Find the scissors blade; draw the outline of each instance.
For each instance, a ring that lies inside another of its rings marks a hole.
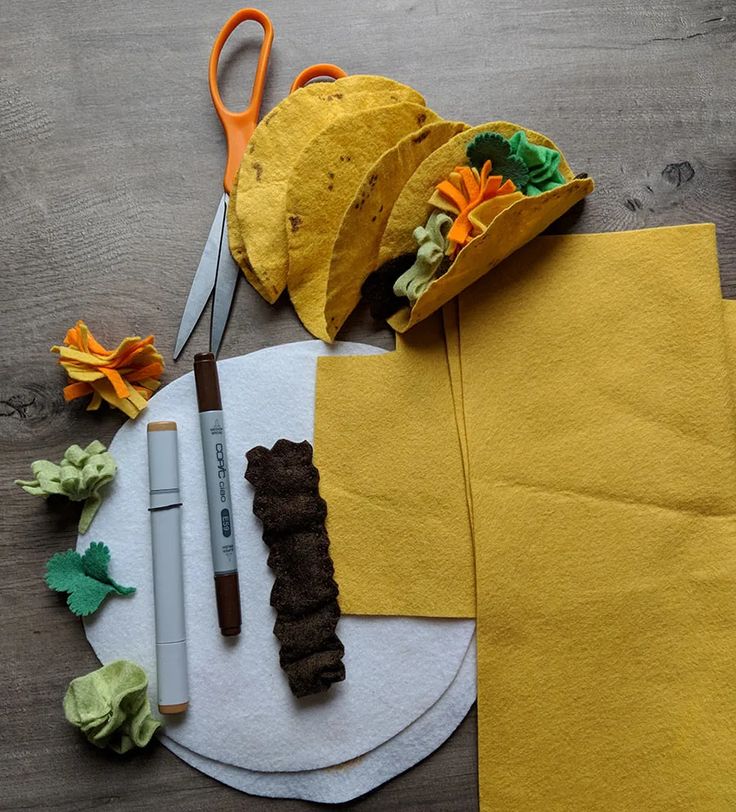
[[[230,253],[227,223],[227,207],[229,200],[228,195],[222,195],[225,202],[221,235],[221,243],[215,290],[211,324],[210,345],[210,351],[217,356],[231,309],[236,284],[240,275],[240,269]]]
[[[174,360],[176,360],[185,346],[202,314],[215,286],[217,275],[217,268],[223,230],[223,225],[227,202],[227,197],[224,193],[221,199],[193,280],[181,320],[177,336],[174,352]]]

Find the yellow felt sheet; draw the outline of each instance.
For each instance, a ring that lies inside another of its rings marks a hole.
[[[460,300],[460,336],[465,419],[468,433],[472,482],[482,476],[505,482],[519,482],[549,489],[611,495],[625,501],[720,513],[736,499],[733,424],[713,226],[704,225],[611,234],[546,237],[535,242]]]
[[[484,483],[474,487],[475,509],[486,517],[476,528],[479,603],[478,644],[479,784],[482,810],[621,810],[724,810],[736,808],[736,685],[734,678],[736,595],[736,529],[733,516],[711,516],[582,495]]]
[[[350,614],[421,615],[445,617],[475,617],[474,562],[460,444],[458,438],[441,320],[433,317],[397,341],[397,352],[373,356],[319,358],[315,427],[315,463],[320,470],[320,492],[328,505],[327,526],[343,612]]]
[[[414,363],[415,350],[399,340],[401,398],[392,378],[381,393],[355,363],[350,371],[372,408],[373,442],[359,449],[336,416],[331,423],[331,456],[344,459],[339,477],[319,460],[323,447],[318,431],[316,448],[323,478],[330,483],[331,537],[342,601],[369,613],[443,614],[462,616],[467,599],[457,573],[455,603],[445,577],[448,559],[465,556],[468,539],[446,532],[457,520],[444,504],[437,512],[428,492],[464,494],[472,507],[477,583],[480,789],[482,810],[736,809],[736,680],[736,465],[732,392],[736,389],[736,303],[721,303],[713,227],[694,226],[618,234],[542,237],[525,247],[461,297],[459,315],[452,303],[444,309],[445,359],[436,351],[432,370]],[[442,479],[442,442],[463,460],[468,476],[451,485]],[[346,525],[336,518],[345,508],[340,491],[358,470],[371,473],[359,483]],[[337,402],[351,421],[359,418],[360,397],[352,399],[348,375]],[[407,460],[426,477],[410,483],[423,498],[403,504],[399,494],[409,487]],[[319,371],[317,427],[334,406],[323,400],[323,364]],[[385,579],[367,559],[372,556],[391,560]],[[406,600],[405,585],[419,579],[423,593]],[[446,379],[453,405],[435,395],[446,386],[425,378]],[[408,526],[422,545],[404,543]],[[450,425],[456,430],[439,436],[436,429]],[[413,377],[417,393],[406,393]]]
[[[699,226],[622,234],[545,238],[531,245],[460,300],[459,336],[470,477],[473,499],[478,601],[479,765],[482,810],[606,809],[727,809],[736,805],[736,684],[732,677],[736,656],[736,469],[733,410],[712,226]]]
[[[532,470],[542,486],[598,491],[623,486],[622,498],[647,502],[654,482],[665,496],[676,486],[684,500],[697,500],[732,462],[730,417],[722,403],[725,355],[716,356],[723,339],[713,228],[698,226],[603,235],[542,237],[500,266],[499,282],[478,284],[462,301],[471,303],[486,286],[495,290],[476,305],[483,340],[475,343],[490,366],[481,373],[463,374],[467,351],[461,354],[455,301],[444,308],[444,339],[436,315],[427,326],[398,337],[396,353],[379,357],[325,358],[319,362],[315,430],[315,452],[330,510],[330,528],[338,578],[346,585],[342,592],[345,611],[361,614],[412,614],[467,616],[472,612],[469,588],[460,577],[472,571],[468,563],[469,533],[457,505],[473,505],[467,479],[458,473],[458,456],[468,470],[465,391],[483,382],[475,404],[488,418],[486,439],[476,429],[471,441],[481,445],[482,468],[469,473],[471,479],[489,467],[495,478],[524,480]],[[614,283],[603,284],[605,265],[618,267],[628,257],[638,257],[628,283],[609,267]],[[519,338],[513,325],[527,312],[537,313],[540,323]],[[596,370],[604,376],[599,389],[576,390]],[[581,322],[580,302],[589,302],[597,330]],[[427,555],[428,545],[450,561],[450,570]],[[446,573],[454,588],[436,589],[437,572]],[[618,349],[620,360],[614,365],[612,348],[626,339],[630,343]],[[557,329],[561,335],[552,357],[550,338]],[[377,541],[367,545],[364,528],[372,528]],[[419,584],[415,591],[398,587],[409,581]],[[707,435],[718,427],[718,445]],[[606,323],[616,327],[611,337],[604,330]],[[564,277],[556,271],[566,263],[569,269]],[[701,448],[713,448],[713,454],[695,453]],[[380,570],[389,581],[375,580]],[[568,377],[560,384],[563,367]]]

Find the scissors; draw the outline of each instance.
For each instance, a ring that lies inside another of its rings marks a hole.
[[[256,126],[260,112],[273,36],[273,26],[268,16],[258,9],[246,8],[238,11],[226,22],[215,40],[209,60],[209,87],[216,112],[225,132],[227,148],[227,162],[223,182],[224,190],[190,289],[178,331],[174,353],[174,361],[179,356],[190,337],[214,291],[210,330],[210,351],[217,355],[228,319],[240,270],[230,253],[227,228],[227,208],[234,178],[249,140]],[[223,103],[217,83],[217,67],[223,46],[234,30],[244,21],[255,21],[263,28],[263,37],[250,98],[247,108],[240,112],[232,112]],[[302,87],[315,78],[322,77],[340,78],[346,75],[339,67],[329,64],[316,64],[304,69],[293,81],[290,93]]]

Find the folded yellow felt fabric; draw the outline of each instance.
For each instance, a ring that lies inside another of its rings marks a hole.
[[[476,406],[488,415],[491,440],[481,449],[484,462],[500,478],[524,480],[527,471],[541,470],[543,486],[600,490],[620,482],[629,488],[623,498],[651,500],[640,488],[641,482],[656,482],[666,491],[679,467],[689,476],[680,493],[690,500],[729,468],[731,435],[726,406],[713,394],[725,377],[713,227],[698,226],[613,234],[540,238],[500,268],[510,298],[478,304],[479,321],[490,340],[505,340],[502,348],[478,344],[491,369],[473,376],[469,386],[484,384]],[[467,472],[468,443],[481,441],[467,433],[463,393],[468,389],[465,352],[461,358],[455,301],[444,308],[446,359],[439,349],[443,337],[435,320],[430,331],[398,337],[396,354],[371,358],[330,358],[319,361],[314,449],[330,510],[329,529],[346,613],[466,616],[473,606],[468,585],[470,537],[462,510],[473,503],[456,463],[458,452]],[[700,437],[719,419],[719,451],[706,455],[694,452],[713,443]],[[584,301],[604,323],[585,332],[578,318]],[[577,391],[596,368],[608,375],[605,388]],[[514,324],[531,312],[540,321],[522,337],[515,336]],[[563,335],[551,358],[548,334],[556,329]],[[613,350],[628,334],[629,343],[615,365]],[[610,337],[603,325],[613,317],[623,320]],[[609,466],[621,451],[628,462],[622,470]],[[661,423],[660,445],[652,448],[649,441]],[[541,270],[532,282],[530,271],[543,266],[547,275],[543,286]],[[689,425],[696,439],[681,448]],[[679,365],[690,355],[695,373]],[[565,264],[564,285],[554,274]],[[408,592],[400,585],[414,582],[419,588]],[[466,301],[472,301],[481,287],[476,285]],[[559,440],[556,433],[561,427],[570,433]],[[486,469],[470,467],[472,477]],[[567,368],[564,386],[558,371]]]
[[[399,337],[396,354],[372,359],[328,359],[318,371],[317,449],[330,448],[320,463],[330,511],[337,578],[349,578],[342,597],[357,589],[364,611],[459,615],[468,605],[462,571],[454,570],[455,598],[446,578],[447,552],[462,556],[469,536],[454,538],[449,529],[466,521],[459,506],[466,486],[443,467],[449,455],[464,462],[471,495],[477,588],[480,788],[482,810],[653,810],[728,809],[736,807],[736,682],[736,446],[734,442],[736,375],[736,303],[721,302],[713,227],[703,225],[613,234],[538,238],[461,297],[459,312],[450,305],[444,309],[445,358],[430,342],[443,340],[437,322],[417,347]],[[406,588],[417,580],[423,589],[406,600]],[[377,374],[376,361],[392,374]]]
[[[712,226],[694,226],[619,234],[542,238],[524,249],[460,300],[459,338],[476,550],[479,700],[479,769],[482,810],[599,809],[603,810],[726,809],[736,805],[736,686],[732,677],[736,654],[736,467],[733,408]]]
[[[722,305],[722,310],[726,340],[727,356],[728,356],[730,377],[734,403],[736,409],[736,300],[723,300]]]
[[[472,483],[481,476],[556,490],[603,494],[626,501],[723,514],[736,503],[736,470],[733,417],[713,226],[700,225],[619,233],[540,238],[460,300],[460,344],[465,416],[468,434]]]
[[[460,351],[459,322],[459,302],[455,299],[443,307],[441,314],[443,322],[444,337],[447,357],[447,368],[453,400],[453,407],[457,433],[457,438],[463,463],[464,487],[468,508],[472,540],[473,517],[472,494],[469,475],[468,444],[463,397],[462,374]],[[397,349],[401,349],[406,343],[399,337],[397,341]],[[438,414],[437,418],[442,419]]]
[[[590,496],[485,482],[474,487],[475,511],[485,519],[477,523],[479,776],[482,810],[621,810],[723,810],[736,808],[736,686],[733,679],[736,644],[736,524],[733,516],[711,516]]]
[[[343,613],[354,614],[417,615],[448,617],[475,617],[474,563],[460,444],[458,440],[441,320],[434,317],[398,339],[397,352],[367,357],[324,357],[319,359],[315,425],[315,463],[320,470],[320,492],[328,505],[327,525]]]

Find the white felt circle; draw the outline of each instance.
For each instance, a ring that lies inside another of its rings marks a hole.
[[[436,750],[454,731],[466,715],[475,699],[476,691],[476,646],[473,638],[456,677],[438,701],[416,720],[396,736],[359,758],[347,763],[319,770],[292,772],[260,772],[247,770],[208,759],[181,746],[164,735],[160,736],[162,743],[183,760],[205,774],[241,791],[260,796],[301,799],[315,802],[337,804],[352,800],[370,791],[413,766]]]
[[[175,742],[210,759],[255,771],[309,771],[348,761],[373,749],[400,732],[436,702],[457,674],[474,628],[473,620],[385,617],[342,617],[337,631],[345,646],[346,681],[333,686],[326,694],[295,700],[278,663],[278,643],[272,632],[276,615],[268,601],[274,578],[266,563],[267,551],[261,537],[262,528],[252,513],[252,488],[243,478],[246,451],[256,445],[271,446],[277,439],[312,440],[317,356],[325,354],[374,354],[380,349],[343,342],[330,347],[317,340],[273,347],[219,363],[231,477],[235,534],[240,576],[243,630],[239,638],[222,638],[217,624],[197,408],[192,373],[177,379],[154,396],[142,418],[123,426],[110,446],[120,471],[89,533],[77,540],[80,552],[93,540],[105,541],[112,549],[112,576],[121,583],[138,587],[135,596],[111,598],[85,625],[88,639],[102,662],[125,657],[141,664],[149,674],[154,699],[156,681],[146,445],[146,423],[155,420],[174,420],[178,423],[183,517],[184,574],[191,706],[186,714],[166,720],[166,734]]]

